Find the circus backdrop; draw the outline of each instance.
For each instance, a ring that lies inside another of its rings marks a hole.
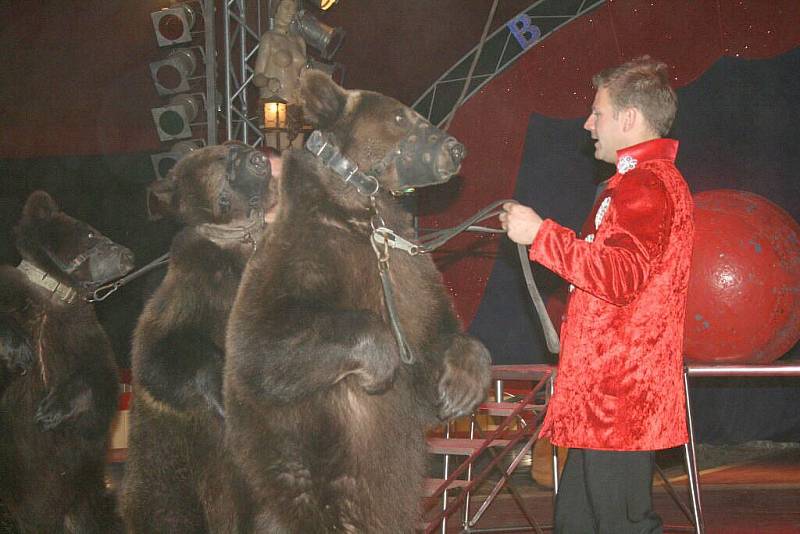
[[[668,62],[679,97],[679,113],[672,135],[680,141],[678,164],[694,193],[727,187],[761,194],[800,220],[799,135],[800,111],[800,3],[793,0],[528,1],[502,0],[488,28],[491,36],[525,13],[541,31],[541,37],[521,44],[522,50],[501,69],[479,61],[473,73],[482,86],[456,109],[449,129],[470,151],[459,177],[445,187],[420,193],[417,206],[421,228],[449,226],[497,199],[514,198],[575,229],[591,206],[597,183],[612,172],[592,159],[588,134],[581,129],[593,95],[590,78],[598,70],[645,53]],[[49,190],[66,209],[135,251],[140,265],[165,252],[174,228],[166,222],[146,220],[144,187],[154,178],[148,155],[164,150],[153,129],[149,110],[159,102],[146,65],[160,56],[150,28],[150,12],[172,3],[165,0],[104,0],[53,2],[8,1],[0,4],[0,45],[7,51],[0,81],[0,258],[5,264],[18,261],[10,233],[27,193],[38,188]],[[408,104],[426,104],[425,95],[437,80],[476,49],[492,2],[435,1],[342,0],[322,17],[327,24],[344,27],[348,34],[336,60],[344,66],[344,86],[382,91]],[[514,250],[504,238],[468,235],[452,240],[436,258],[464,325],[489,345],[496,363],[552,361],[544,346],[521,280]],[[699,438],[711,442],[735,442],[755,439],[800,440],[800,417],[794,405],[800,386],[795,380],[727,381],[695,384]],[[141,279],[97,308],[113,337],[119,361],[127,363],[129,333],[149,282]],[[548,297],[558,292],[561,282],[547,271],[535,269],[537,280]],[[797,346],[783,358],[799,357]]]

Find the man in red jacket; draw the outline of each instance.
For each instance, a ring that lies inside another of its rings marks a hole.
[[[682,373],[683,329],[693,235],[692,199],[684,179],[674,164],[678,142],[664,138],[676,114],[676,96],[669,84],[667,66],[646,56],[600,73],[592,80],[597,90],[591,112],[584,125],[595,141],[595,158],[616,164],[617,171],[597,200],[579,235],[549,219],[543,220],[532,208],[508,202],[500,218],[512,241],[531,245],[529,257],[571,282],[571,293],[561,330],[561,352],[555,391],[548,408],[542,431],[554,444],[570,448],[556,504],[556,532],[581,534],[595,532],[612,534],[661,532],[661,521],[650,503],[654,451],[686,443],[687,439]]]

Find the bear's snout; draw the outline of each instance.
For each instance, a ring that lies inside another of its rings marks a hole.
[[[459,166],[461,162],[466,155],[466,149],[464,145],[459,143],[455,138],[451,137],[446,140],[446,146],[451,158],[455,165]]]
[[[96,283],[102,283],[119,277],[131,271],[135,265],[135,259],[133,254],[129,249],[109,241],[103,253],[92,256],[89,267],[91,282]]]
[[[457,139],[449,135],[444,141],[442,145],[442,157],[437,159],[436,172],[440,178],[445,180],[457,173],[460,169],[460,165],[466,155],[466,149],[464,145],[457,141]]]

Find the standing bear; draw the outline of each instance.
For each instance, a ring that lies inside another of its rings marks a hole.
[[[108,431],[117,407],[118,373],[110,342],[97,320],[92,305],[83,297],[94,288],[133,269],[133,257],[129,250],[114,243],[87,224],[62,212],[48,194],[38,190],[29,196],[15,231],[17,248],[23,260],[18,267],[0,266],[0,364],[0,466],[0,499],[8,508],[22,533],[109,533],[121,531],[121,522],[116,515],[114,498],[106,493],[104,477]]]
[[[229,320],[225,377],[226,443],[247,481],[253,502],[253,531],[265,533],[410,533],[418,524],[427,453],[424,434],[432,426],[470,412],[484,398],[490,379],[490,354],[480,342],[462,333],[440,276],[429,256],[409,254],[372,241],[372,228],[388,228],[408,240],[413,234],[412,220],[393,196],[394,192],[446,181],[459,167],[464,148],[396,100],[373,92],[344,90],[323,74],[309,70],[301,80],[304,111],[318,126],[305,149],[285,151],[270,223],[246,269]]]
[[[152,191],[167,210],[186,225],[173,239],[167,274],[144,308],[134,332],[132,350],[133,396],[127,465],[124,478],[122,504],[124,518],[130,533],[196,534],[206,532],[232,533],[244,530],[242,517],[237,515],[237,477],[223,450],[224,416],[222,394],[225,328],[242,272],[265,225],[263,203],[270,175],[270,163],[264,153],[238,143],[203,148],[186,155]]]

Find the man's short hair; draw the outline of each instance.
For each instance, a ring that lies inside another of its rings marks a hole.
[[[666,64],[646,55],[631,60],[619,66],[606,69],[595,75],[592,81],[595,89],[607,88],[613,106],[616,111],[631,107],[639,109],[648,123],[659,136],[665,136],[671,127],[677,111],[677,97],[669,82],[669,72]]]

